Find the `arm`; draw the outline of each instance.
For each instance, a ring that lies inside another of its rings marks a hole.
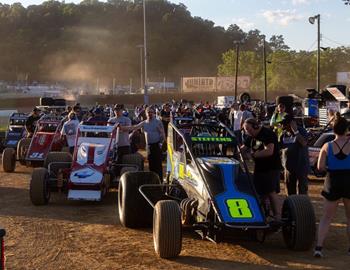
[[[295,121],[292,121],[291,124],[291,128],[293,132],[296,137],[296,139],[303,147],[307,145],[307,141],[305,137],[301,134],[299,133],[297,125]]]
[[[119,124],[118,129],[119,127],[121,131],[132,131],[137,130],[142,128],[144,124],[144,120],[143,122],[140,122],[139,124],[131,126],[120,126]]]
[[[160,133],[160,137],[163,142],[166,138],[165,137],[165,133],[163,125],[161,121],[159,121],[159,124],[157,128]]]
[[[264,146],[264,149],[259,151],[256,151],[254,154],[253,152],[253,157],[256,158],[262,158],[272,156],[274,151],[274,144],[272,143],[267,144],[269,145]]]
[[[321,149],[317,164],[317,169],[322,172],[325,172],[326,170],[326,163],[327,155],[328,143],[326,143],[326,145],[325,143]]]

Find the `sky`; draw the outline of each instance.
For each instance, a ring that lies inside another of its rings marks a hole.
[[[343,0],[183,0],[179,1],[169,0],[175,4],[182,3],[186,5],[192,16],[196,16],[213,21],[218,26],[222,26],[226,28],[231,24],[236,24],[246,32],[253,29],[257,29],[269,39],[273,35],[283,35],[286,43],[291,49],[298,50],[315,50],[317,46],[317,24],[312,25],[308,21],[308,17],[321,14],[321,33],[322,37],[321,44],[322,47],[329,47],[350,46],[350,6],[344,5]],[[0,2],[10,4],[17,2],[21,2],[24,7],[33,4],[41,4],[42,0],[9,1],[5,0],[0,0]],[[72,1],[66,0],[65,3],[72,2],[78,3],[81,1]]]

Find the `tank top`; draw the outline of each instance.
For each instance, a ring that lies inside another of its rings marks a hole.
[[[329,171],[348,170],[350,171],[350,154],[347,155],[344,159],[340,159],[335,156],[333,150],[332,143],[329,143],[328,146],[327,165],[327,170]],[[347,141],[340,150],[342,152],[345,145],[346,145],[350,142],[348,141]]]

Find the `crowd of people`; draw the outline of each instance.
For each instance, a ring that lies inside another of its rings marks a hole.
[[[116,138],[116,162],[121,163],[123,156],[137,151],[142,140],[140,130],[144,132],[149,168],[163,178],[162,160],[167,148],[166,143],[168,125],[172,117],[192,117],[197,120],[212,119],[220,121],[232,130],[237,139],[237,143],[245,157],[254,161],[254,184],[257,192],[263,200],[268,200],[272,208],[275,222],[281,222],[281,207],[279,198],[281,173],[283,172],[287,195],[299,194],[308,195],[308,177],[309,169],[308,144],[308,132],[295,120],[295,110],[287,109],[284,103],[277,104],[275,112],[271,115],[264,107],[250,104],[234,104],[229,108],[218,109],[208,102],[196,104],[187,102],[172,102],[151,106],[144,105],[135,107],[132,114],[121,104],[97,106],[90,110],[85,110],[78,104],[68,108],[62,114],[65,118],[61,133],[72,153],[74,149],[74,144],[78,126],[80,122],[101,122],[118,127]],[[348,134],[348,121],[336,113],[332,119],[332,127],[335,134],[334,141],[327,143],[322,147],[317,166],[319,171],[328,171],[322,195],[324,199],[324,210],[319,227],[317,243],[314,253],[314,257],[322,257],[323,244],[340,200],[344,203],[348,225],[347,232],[350,241],[350,182],[348,178],[350,171],[350,146]],[[40,117],[40,112],[36,107],[26,122],[26,126],[29,137],[34,133],[35,123]]]

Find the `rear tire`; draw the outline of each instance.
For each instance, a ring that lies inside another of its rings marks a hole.
[[[313,244],[315,239],[316,227],[316,221],[315,216],[314,209],[310,200],[308,196],[304,195],[291,195],[284,200],[282,211],[282,219],[286,220],[286,224],[282,227],[283,237],[285,242],[288,248],[300,251],[309,250]]]
[[[2,163],[3,171],[6,172],[12,172],[15,170],[16,164],[16,154],[14,149],[12,148],[5,148],[2,154]]]
[[[44,162],[44,167],[47,168],[48,168],[49,164],[55,162],[72,162],[72,156],[70,153],[64,152],[49,152]]]
[[[31,138],[23,138],[18,142],[17,149],[17,158],[19,161],[21,165],[26,165],[25,159],[27,151],[31,142]]]
[[[123,164],[130,164],[137,165],[138,167],[137,171],[143,171],[144,169],[144,159],[142,155],[138,153],[134,153],[136,154],[128,154],[123,156],[122,161]]]
[[[179,206],[175,201],[169,200],[164,200],[158,202],[155,206],[154,210],[153,223],[153,238],[155,251],[159,257],[164,258],[171,258],[176,257],[180,254],[182,246],[182,235],[181,216],[181,212]]]
[[[118,195],[118,205],[119,219],[122,225],[129,228],[150,227],[152,224],[152,214],[153,210],[151,205],[144,198],[139,191],[139,186],[146,184],[159,184],[159,176],[152,172],[125,172],[121,177],[119,182]]]
[[[250,102],[251,98],[250,94],[246,92],[243,93],[239,95],[239,100],[242,102],[240,103],[245,103]]]
[[[35,205],[44,205],[48,204],[50,197],[50,190],[48,180],[49,175],[48,172],[46,168],[35,168],[32,173],[32,176],[30,184],[30,196],[31,202]]]

